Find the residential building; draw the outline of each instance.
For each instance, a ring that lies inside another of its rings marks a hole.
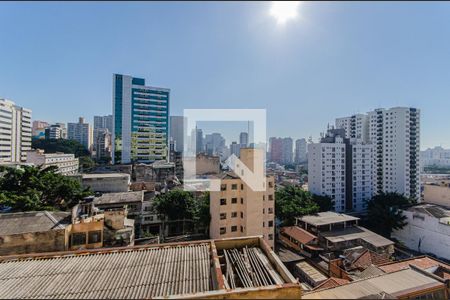
[[[373,146],[370,144],[363,144],[360,140],[351,138],[346,138],[344,129],[329,129],[324,137],[317,143],[312,143],[308,145],[308,190],[314,194],[332,197],[334,204],[334,210],[337,212],[364,212],[367,208],[367,202],[373,197]]]
[[[307,144],[306,139],[302,138],[303,139],[297,139],[295,142],[295,155],[294,162],[298,164],[303,163],[305,163],[307,160]]]
[[[169,116],[170,90],[165,88],[145,86],[145,79],[118,74],[113,74],[113,116],[114,122],[112,135],[113,143],[113,163],[128,164],[126,163],[137,162],[147,163],[159,160],[166,160],[168,154],[169,130]]]
[[[270,161],[279,163],[280,164],[292,164],[293,160],[293,143],[292,138],[288,137],[289,138],[281,138],[271,137],[269,140],[269,145]]]
[[[345,118],[340,118],[336,119],[336,127],[344,129],[347,138],[353,138],[360,139],[365,143],[371,143],[374,148],[374,156],[373,177],[374,193],[387,192],[397,192],[420,200],[419,163],[420,135],[420,112],[417,108],[399,107],[387,109],[377,109],[366,114],[360,114]]]
[[[421,164],[424,167],[434,166],[441,167],[450,167],[450,149],[445,149],[440,146],[438,146],[433,148],[429,148],[425,150],[420,152],[420,156]]]
[[[238,157],[239,157],[241,148],[241,145],[234,141],[230,144],[230,155],[234,155],[233,154],[237,156]]]
[[[219,133],[213,133],[211,134],[207,134],[205,135],[204,144],[206,154],[211,155],[218,155],[223,152],[223,148],[225,147],[225,140],[221,134]]]
[[[6,99],[0,99],[0,162],[10,162],[17,163],[26,161],[26,151],[31,150],[32,129],[31,124],[31,110],[17,106],[14,102]]]
[[[45,139],[67,139],[67,129],[64,123],[57,123],[51,125],[45,129]]]
[[[265,184],[266,191],[254,191],[238,176],[230,171],[220,176],[221,182],[221,191],[210,191],[210,212],[211,216],[210,229],[210,238],[239,237],[253,235],[262,235],[265,241],[273,248],[274,246],[274,229],[275,219],[274,210],[275,205],[274,180],[273,176],[267,176]],[[263,149],[242,148],[240,151],[240,160],[252,171],[259,166],[264,166],[264,153]]]
[[[240,144],[242,148],[245,148],[249,146],[249,134],[246,132],[241,132],[239,138]]]
[[[34,120],[32,124],[32,137],[35,139],[45,139],[45,130],[49,125],[50,124],[45,121]]]
[[[183,152],[184,150],[184,140],[187,118],[183,116],[170,116],[170,141],[173,142],[174,146],[174,151],[179,152]]]
[[[292,138],[288,137],[287,138],[283,138],[282,147],[282,163],[285,164],[292,164],[293,162],[293,142]]]
[[[104,116],[94,116],[94,131],[97,129],[108,129],[111,133],[113,129],[113,116],[111,115],[108,115]]]
[[[204,140],[203,133],[202,129],[196,128],[195,130],[196,138],[195,142],[196,150],[196,154],[203,153],[204,151]]]
[[[422,204],[424,205],[415,206],[405,210],[401,213],[408,219],[404,220],[408,223],[401,229],[394,230],[391,236],[402,242],[407,247],[413,250],[423,253],[429,253],[447,259],[450,257],[450,209],[441,206],[429,204]]]
[[[73,175],[78,173],[79,163],[79,159],[75,158],[74,154],[58,153],[45,153],[44,150],[39,149],[27,151],[27,158],[26,162],[34,164],[36,166],[40,166],[44,168],[52,166],[56,166],[58,168],[56,172],[63,175]]]
[[[112,136],[110,131],[106,128],[100,128],[102,129],[97,129],[96,134],[97,132],[97,137],[95,141],[95,149],[96,159],[99,160],[107,160],[111,158],[112,152]]]
[[[0,294],[0,298],[73,298],[108,299],[152,299],[156,298],[231,299],[247,298],[258,299],[300,299],[302,295],[301,286],[260,237],[246,237],[241,238],[199,241],[150,245],[113,249],[104,249],[50,253],[37,256],[20,256],[0,258]],[[57,272],[54,265],[63,265],[65,272]],[[239,275],[251,280],[245,281],[238,280]],[[250,263],[246,266],[242,263],[244,259]],[[87,280],[73,280],[80,277]]]
[[[83,145],[86,149],[90,151],[92,150],[93,140],[93,133],[92,128],[89,123],[85,123],[83,117],[80,117],[78,123],[68,123],[68,139],[70,140],[74,140],[78,142]]]

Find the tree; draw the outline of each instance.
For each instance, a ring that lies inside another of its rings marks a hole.
[[[323,212],[333,210],[333,208],[334,204],[332,199],[328,196],[325,196],[313,194],[313,200],[319,207],[319,212]]]
[[[95,167],[96,165],[95,161],[93,160],[88,156],[81,156],[83,157],[79,157],[79,166],[80,172],[82,171],[86,171],[91,169]]]
[[[276,200],[275,204],[276,208],[276,217],[281,221],[283,226],[287,226],[295,224],[295,218],[305,215],[318,213],[319,209],[319,205],[315,203],[313,197],[311,193],[302,189],[298,187],[292,186],[288,186],[276,191]]]
[[[48,153],[54,153],[59,152],[73,154],[77,157],[88,156],[90,155],[89,151],[83,145],[77,141],[73,140],[61,139],[34,139],[32,142],[32,148],[37,149],[41,149]]]
[[[83,189],[80,183],[76,180],[56,173],[57,167],[53,166],[44,169],[40,167],[23,166],[19,168],[0,167],[0,172],[2,175],[0,178],[0,205],[9,208],[13,211],[52,210],[66,210],[72,207],[85,197],[92,194],[89,189]]]
[[[367,223],[369,228],[378,233],[388,238],[390,238],[392,231],[400,229],[407,225],[406,218],[402,213],[402,209],[410,206],[415,203],[415,200],[408,198],[403,195],[396,193],[381,193],[374,196],[371,201],[368,202],[368,218]]]

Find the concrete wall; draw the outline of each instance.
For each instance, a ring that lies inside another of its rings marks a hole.
[[[404,243],[408,248],[425,253],[431,253],[443,258],[450,258],[450,225],[439,223],[439,219],[423,214],[415,212],[405,211],[402,213],[408,218],[407,220],[408,224],[401,230],[393,231],[392,237],[396,238]],[[419,243],[421,240],[420,249],[419,248]]]
[[[61,229],[59,230],[52,230],[44,232],[26,233],[0,236],[0,256],[7,255],[46,252],[63,251],[67,250],[68,246],[66,239],[66,229]]]
[[[92,191],[97,192],[126,192],[129,190],[130,180],[130,176],[127,174],[119,174],[123,176],[103,176],[99,175],[98,177],[86,176],[82,176],[82,183],[83,187],[90,187]]]
[[[446,185],[435,185],[425,184],[424,187],[424,202],[429,203],[435,204],[443,206],[450,207],[450,183],[448,182],[447,181]]]

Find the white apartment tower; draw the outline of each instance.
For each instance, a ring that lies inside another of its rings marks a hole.
[[[0,99],[0,162],[26,162],[26,151],[31,150],[32,129],[31,122],[31,110],[17,106],[12,101],[5,99]]]
[[[92,150],[93,140],[93,133],[92,128],[89,123],[85,123],[83,117],[80,117],[78,123],[68,123],[68,139],[77,141],[90,151]]]
[[[336,127],[344,129],[346,133],[346,137],[353,138],[360,138],[363,142],[372,144],[374,153],[373,162],[373,185],[374,193],[385,192],[397,192],[409,197],[420,199],[419,166],[420,136],[420,112],[417,108],[399,107],[388,109],[379,109],[369,112],[365,115],[357,115],[345,118],[340,118],[336,119]]]
[[[332,197],[334,204],[334,208],[336,212],[348,212],[352,211],[359,212],[364,211],[367,207],[367,201],[371,199],[373,194],[372,185],[372,145],[363,144],[360,140],[345,138],[346,133],[344,129],[331,129],[319,143],[313,143],[308,145],[308,168],[309,190],[314,194]]]

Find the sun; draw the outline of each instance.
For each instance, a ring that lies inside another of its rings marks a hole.
[[[300,4],[300,1],[272,1],[272,5],[270,11],[270,15],[271,15],[276,19],[277,23],[281,24],[285,24],[288,20],[295,19],[298,15],[298,8]]]

